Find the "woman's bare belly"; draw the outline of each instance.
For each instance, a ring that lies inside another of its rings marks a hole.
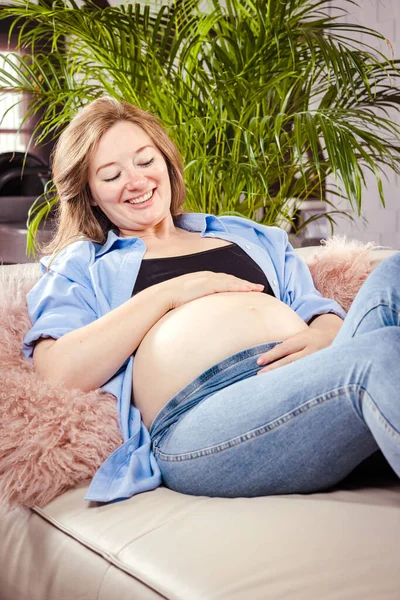
[[[180,390],[206,370],[222,360],[242,350],[263,343],[282,340],[308,327],[304,321],[289,307],[272,296],[258,292],[226,292],[201,297],[167,313],[146,334],[136,352],[133,369],[133,403],[140,410],[143,422],[149,428],[156,415],[171,398]]]

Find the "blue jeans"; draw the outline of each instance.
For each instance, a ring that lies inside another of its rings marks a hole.
[[[186,494],[229,497],[316,492],[330,487],[343,479],[363,460],[379,449],[400,478],[400,252],[379,264],[364,283],[356,297],[336,338],[330,346],[294,362],[258,376],[257,358],[277,342],[251,347],[224,360],[203,373],[171,399],[157,415],[150,428],[154,454],[162,473],[164,484],[172,489]]]

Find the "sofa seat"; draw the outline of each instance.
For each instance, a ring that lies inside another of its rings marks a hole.
[[[82,484],[58,497],[42,509],[18,509],[1,515],[0,526],[0,599],[5,600],[151,600],[163,598],[174,600],[320,600],[398,600],[400,596],[400,483],[382,457],[376,469],[382,473],[377,477],[351,476],[338,487],[323,493],[232,499],[187,496],[162,487],[113,504],[82,502],[87,486]]]

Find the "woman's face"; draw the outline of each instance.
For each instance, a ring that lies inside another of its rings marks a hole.
[[[163,156],[145,132],[138,126],[127,121],[120,121],[115,124],[103,135],[89,164],[89,185],[92,196],[92,205],[99,206],[112,223],[118,228],[121,236],[128,237],[150,232],[165,219],[170,219],[171,189],[167,165]]]

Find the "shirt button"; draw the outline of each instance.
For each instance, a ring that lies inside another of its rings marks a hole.
[[[246,250],[247,249],[251,249],[253,247],[249,245],[245,245]]]
[[[276,286],[277,286],[277,281],[275,278],[272,282],[273,285]]]
[[[135,449],[133,445],[129,445],[128,450],[130,453],[133,453]]]

